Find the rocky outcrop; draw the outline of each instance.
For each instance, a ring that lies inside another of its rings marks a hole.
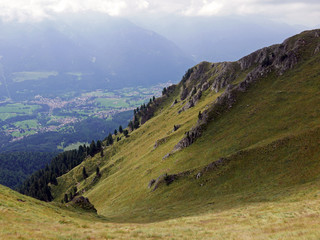
[[[238,63],[226,62],[222,62],[224,63],[220,63],[219,66],[215,69],[214,74],[216,76],[212,85],[211,90],[213,90],[216,92],[223,88],[228,84],[234,81],[239,73],[238,70]]]
[[[148,186],[150,189],[153,185],[153,187],[152,191],[155,191],[159,186],[164,185],[169,185],[180,178],[183,177],[190,175],[193,171],[183,171],[185,172],[180,172],[182,173],[168,175],[167,173],[165,174],[160,175],[156,180],[152,179],[149,183]]]
[[[174,182],[182,178],[188,177],[188,176],[192,175],[197,179],[201,178],[205,173],[217,170],[226,165],[230,162],[230,159],[224,158],[220,158],[220,159],[209,164],[202,168],[200,171],[195,169],[182,172],[175,174],[163,174],[159,176],[156,180],[154,179],[151,180],[148,185],[148,188],[152,188],[152,191],[154,191],[162,185],[167,185],[167,186]]]
[[[229,159],[225,158],[220,158],[220,159],[211,163],[206,166],[200,171],[196,174],[196,179],[198,179],[202,177],[205,173],[213,171],[219,169],[223,166],[227,165],[230,161]]]
[[[314,51],[314,55],[318,54],[320,51],[320,44],[318,44]]]
[[[182,125],[177,124],[179,125],[174,125],[172,132],[174,132],[178,130],[181,126]]]
[[[78,196],[80,197],[76,197],[72,200],[71,204],[75,207],[76,207],[89,211],[97,212],[97,211],[94,206],[94,205],[91,204],[88,198],[82,197],[84,196]]]
[[[204,62],[193,68],[193,70],[189,75],[189,79],[185,79],[183,84],[184,88],[180,98],[188,96],[189,100],[179,112],[179,113],[195,106],[197,100],[201,99],[201,88],[206,89],[209,83],[208,80],[212,75],[215,76],[211,89],[217,91],[227,86],[226,90],[202,113],[202,118],[198,120],[197,124],[189,131],[185,135],[175,146],[171,152],[164,157],[167,158],[175,152],[187,147],[196,141],[202,134],[205,129],[208,122],[213,120],[218,117],[224,112],[229,110],[237,102],[237,98],[240,93],[244,92],[255,82],[261,79],[271,72],[281,75],[288,70],[291,69],[298,63],[303,51],[307,48],[307,42],[305,38],[312,42],[310,39],[319,38],[320,34],[320,30],[305,32],[292,38],[287,39],[281,44],[261,49],[245,57],[234,63],[219,63],[211,65],[215,69],[210,71],[210,64]],[[252,69],[241,82],[236,85],[231,85],[241,71],[246,71]],[[320,51],[319,43],[311,50],[311,55]],[[195,95],[195,89],[199,90]]]
[[[183,78],[182,82],[181,80],[180,98],[182,101],[194,95],[197,91],[197,89],[202,89],[202,85],[206,83],[208,71],[212,66],[212,64],[207,62],[202,62],[194,67],[188,70],[188,71]]]
[[[208,109],[201,113],[201,118],[199,118],[196,125],[190,131],[186,132],[185,136],[175,145],[172,151],[169,156],[178,151],[189,146],[196,141],[196,139],[200,137],[207,126],[208,122],[221,115],[225,111],[233,106],[236,102],[238,92],[245,91],[250,84],[250,80],[246,81],[248,82],[244,82],[236,87],[232,85],[228,85],[226,91],[216,99],[214,103],[210,105]]]
[[[189,99],[185,105],[178,111],[179,114],[184,111],[190,108],[195,106],[198,102],[202,96],[202,90],[200,89],[196,90],[196,88],[193,88],[193,91],[188,95],[191,95],[191,96],[188,97]],[[190,94],[194,94],[192,95]]]
[[[155,142],[154,147],[154,149],[158,148],[159,146],[163,144],[167,141],[168,137],[164,137],[164,138],[159,139]]]

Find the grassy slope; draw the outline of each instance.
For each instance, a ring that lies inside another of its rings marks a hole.
[[[106,219],[90,219],[96,221],[88,227],[87,232],[98,239],[108,236],[118,238],[182,238],[203,239],[215,237],[219,239],[231,238],[235,239],[292,238],[316,239],[320,237],[319,225],[320,221],[320,202],[319,193],[320,164],[319,160],[320,126],[319,66],[320,58],[319,53],[278,78],[273,73],[262,79],[240,96],[236,105],[228,112],[209,124],[204,135],[189,147],[164,160],[161,160],[196,122],[198,113],[202,110],[220,94],[208,90],[196,106],[180,114],[176,113],[181,107],[180,103],[170,108],[171,103],[178,97],[179,88],[158,112],[156,116],[132,133],[130,137],[115,144],[105,152],[106,156],[101,159],[99,155],[87,160],[81,165],[60,178],[58,187],[52,187],[57,201],[61,200],[64,193],[78,181],[78,189],[86,189],[85,194]],[[216,171],[209,172],[197,180],[193,175],[180,179],[169,186],[162,186],[152,193],[147,187],[150,180],[164,173],[176,173],[190,169],[199,169],[221,157],[226,157],[230,160],[229,164]],[[97,183],[92,183],[96,165],[100,166],[102,177]],[[87,180],[83,181],[81,176],[83,164],[91,175]],[[153,150],[155,141],[168,136],[167,142]],[[87,220],[80,219],[71,212],[74,221],[80,225]],[[182,124],[177,132],[171,133],[174,124]],[[112,226],[112,231],[105,229],[103,225]],[[68,229],[71,233],[76,226],[70,225]],[[305,52],[303,56],[311,56],[310,52]],[[67,237],[68,231],[64,231],[62,235]],[[86,231],[80,228],[79,233]]]
[[[192,217],[183,217],[170,220],[152,223],[115,223],[105,218],[83,212],[57,204],[41,202],[17,193],[8,188],[0,186],[0,239],[109,239],[235,239],[264,239],[268,238],[277,239],[318,239],[320,234],[317,230],[320,223],[319,212],[320,212],[319,185],[308,184],[288,190],[299,192],[303,197],[298,196],[279,201],[253,201],[229,207],[227,202],[218,210],[213,207],[214,203],[205,202],[201,205],[208,205],[206,212]],[[18,201],[20,199],[25,202]]]
[[[178,98],[178,90],[171,98],[159,113],[142,127],[134,132],[129,138],[113,146],[114,154],[103,159],[93,159],[86,163],[94,172],[94,166],[97,162],[105,171],[101,179],[95,186],[85,193],[95,205],[99,213],[114,221],[125,222],[151,222],[185,216],[195,216],[210,211],[219,212],[223,209],[230,211],[236,207],[249,206],[261,206],[270,204],[276,208],[292,202],[307,201],[305,195],[312,196],[310,202],[317,201],[317,182],[319,178],[320,168],[318,145],[319,141],[320,113],[319,78],[320,74],[319,63],[319,54],[310,58],[312,50],[300,53],[304,56],[309,56],[308,60],[303,62],[280,77],[273,74],[263,78],[242,95],[234,107],[220,118],[210,123],[205,134],[190,147],[165,160],[161,160],[195,123],[199,112],[219,95],[208,90],[197,105],[179,115],[177,112],[181,107],[180,103],[173,107],[169,107],[175,98]],[[221,157],[228,157],[233,160],[228,165],[217,172],[210,173],[197,180],[192,176],[181,179],[168,186],[164,186],[152,192],[147,188],[148,182],[164,173],[176,173],[190,169],[199,168]],[[156,140],[168,136],[167,142],[153,151],[153,146]],[[183,125],[177,132],[171,133],[174,123]],[[67,174],[59,180],[72,184]],[[56,192],[61,200],[64,188],[60,186],[60,195]],[[81,171],[78,169],[78,178],[81,179]],[[315,214],[319,214],[318,209]]]

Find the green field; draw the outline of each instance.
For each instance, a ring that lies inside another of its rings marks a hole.
[[[82,77],[84,74],[80,72],[68,72],[67,74],[72,76],[76,76],[79,81],[82,80]]]
[[[127,108],[131,106],[126,102],[126,99],[118,98],[97,98],[96,101],[97,105],[102,107],[105,108],[111,109],[116,108]]]
[[[35,105],[20,103],[15,103],[11,104],[7,104],[4,106],[0,106],[0,120],[5,120],[9,119],[13,117],[26,115],[30,115],[36,110],[40,108],[40,106],[39,105]]]
[[[29,130],[31,131],[27,130],[23,131],[25,132],[16,131],[12,132],[12,136],[18,138],[25,136],[27,136],[32,135],[38,133],[34,130]]]
[[[37,105],[31,105],[20,103],[15,103],[13,104],[8,104],[5,106],[0,106],[0,113],[3,114],[7,113],[24,114],[32,114],[32,112],[39,108],[41,108]]]
[[[23,129],[36,128],[37,128],[39,123],[38,124],[37,120],[27,120],[23,121],[15,122],[14,125]]]
[[[66,151],[77,149],[78,149],[80,145],[84,145],[84,144],[88,146],[90,145],[90,143],[84,142],[79,142],[72,144],[65,147],[63,150]]]
[[[4,124],[1,126],[1,130],[15,138],[18,137],[32,135],[36,133],[33,129],[31,132],[29,128],[39,129],[47,127],[55,130],[55,126],[64,125],[72,118],[77,118],[77,121],[81,121],[93,117],[102,117],[111,119],[113,117],[107,111],[114,110],[133,109],[149,101],[149,98],[160,93],[162,89],[161,85],[148,88],[129,88],[112,91],[104,90],[98,90],[90,92],[82,93],[76,97],[74,92],[70,92],[70,94],[61,97],[65,100],[49,99],[42,100],[38,105],[26,102],[8,103],[0,106],[0,120],[10,123],[10,129],[14,126],[16,127],[15,131],[7,132],[8,126]],[[27,117],[34,114],[36,110],[40,110],[42,104],[52,106],[52,102],[55,102],[55,108],[52,112],[41,112],[34,116],[34,119],[30,120],[10,120],[16,117]],[[40,77],[45,76],[45,73],[27,72],[16,76],[24,77]],[[57,131],[65,132],[67,128],[62,128]],[[67,101],[67,104],[62,105],[62,101]],[[48,71],[47,75],[54,74],[54,73]],[[103,111],[103,115],[99,114]]]
[[[21,82],[31,80],[40,80],[49,78],[51,76],[56,76],[60,73],[53,71],[49,71],[51,72],[19,72],[13,73],[13,78],[12,78],[14,82]]]

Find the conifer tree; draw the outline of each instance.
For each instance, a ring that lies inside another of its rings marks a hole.
[[[94,140],[93,139],[90,145],[89,152],[89,153],[92,158],[96,152],[97,148]]]
[[[102,148],[102,144],[101,140],[98,140],[97,142],[96,151],[99,152]]]
[[[121,125],[119,127],[119,132],[122,133],[123,131],[123,129]]]
[[[131,120],[128,125],[128,126],[131,132],[132,131],[134,130],[134,124],[132,120]]]
[[[104,155],[103,149],[101,149],[100,154],[101,157],[105,156]]]
[[[112,145],[113,143],[113,138],[111,133],[110,132],[107,138],[107,145]]]
[[[66,193],[64,196],[64,202],[67,203],[68,203],[68,195]]]
[[[162,95],[165,95],[167,92],[167,90],[164,86],[162,93]]]
[[[85,179],[89,176],[87,175],[85,167],[83,167],[83,171],[82,172],[84,180]]]
[[[123,132],[125,137],[129,136],[128,135],[128,130],[126,128]]]

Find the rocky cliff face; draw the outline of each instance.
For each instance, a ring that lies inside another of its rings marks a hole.
[[[185,135],[175,146],[172,152],[166,155],[166,157],[192,144],[197,138],[201,136],[209,121],[213,120],[236,104],[238,94],[247,90],[252,84],[268,74],[272,72],[278,75],[284,74],[287,70],[291,69],[301,61],[306,56],[320,53],[320,30],[315,30],[311,31],[307,31],[286,40],[281,44],[275,45],[261,49],[249,55],[242,58],[236,62],[213,63],[203,62],[187,71],[180,84],[181,86],[180,96],[181,100],[184,104],[179,113],[195,106],[200,99],[203,92],[210,88],[210,91],[220,92],[222,88],[226,88],[224,92],[213,102],[201,114],[196,125],[189,131]],[[245,73],[246,75],[242,81],[235,83],[235,81],[240,75]]]

